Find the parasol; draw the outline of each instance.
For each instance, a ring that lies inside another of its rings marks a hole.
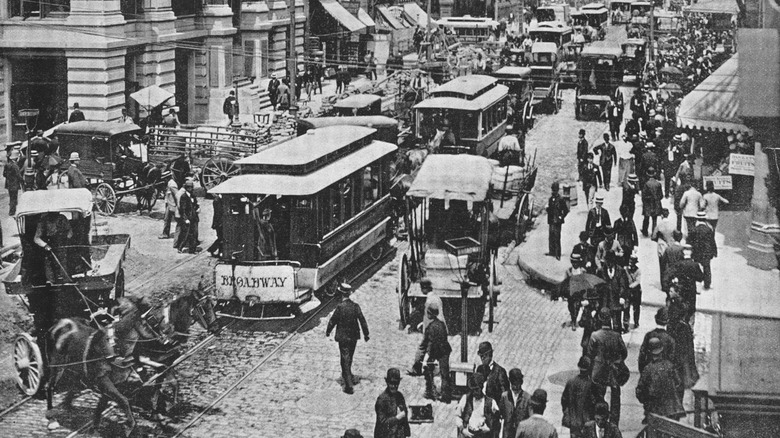
[[[160,105],[175,96],[173,94],[163,89],[156,85],[152,85],[133,93],[129,96],[141,105],[148,108],[152,108]]]
[[[587,290],[595,289],[598,286],[605,283],[602,279],[595,275],[588,273],[583,273],[574,275],[568,278],[561,283],[559,291],[560,291],[560,295],[569,298],[576,296]]]
[[[683,75],[683,73],[679,68],[672,66],[666,66],[660,69],[660,73],[664,73],[676,75]]]

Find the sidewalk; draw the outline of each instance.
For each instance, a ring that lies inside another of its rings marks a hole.
[[[771,305],[780,298],[780,277],[777,270],[767,271],[749,266],[741,253],[744,249],[747,230],[739,229],[749,222],[749,212],[721,212],[722,217],[716,231],[716,240],[718,247],[718,257],[712,260],[712,289],[703,292],[697,297],[697,311],[708,314],[725,313],[776,318],[780,318],[780,306]],[[535,222],[535,228],[528,233],[526,240],[517,250],[517,262],[521,269],[533,278],[555,285],[562,281],[566,270],[570,265],[569,258],[571,249],[578,243],[579,232],[584,230],[588,212],[582,187],[578,183],[577,192],[578,206],[573,206],[562,228],[561,246],[563,251],[560,261],[545,255],[548,249],[548,229],[546,213],[542,212]],[[642,274],[643,305],[659,307],[665,305],[666,294],[660,289],[660,277],[656,243],[649,238],[642,237],[640,232],[640,241],[638,250],[639,264]],[[605,199],[604,206],[609,212],[613,221],[619,217],[618,212],[622,197],[622,191],[617,184],[617,172],[613,170],[613,182],[611,191],[600,190]],[[639,232],[642,224],[642,210],[641,197],[637,195],[637,205],[634,220]],[[670,209],[670,219],[676,220],[671,197],[662,201],[664,207]],[[618,149],[627,147],[621,142],[615,142]],[[546,199],[541,203],[546,206]]]

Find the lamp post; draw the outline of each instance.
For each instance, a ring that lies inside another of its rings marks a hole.
[[[468,362],[468,296],[471,283],[466,280],[460,282],[462,302],[461,300],[461,362],[466,363]]]
[[[290,97],[291,107],[297,107],[297,100],[294,100],[296,95],[297,60],[296,43],[296,28],[295,5],[295,0],[288,0],[287,8],[290,22],[289,27],[288,47],[289,57],[287,60],[287,64],[290,75],[289,79],[290,83],[290,87],[289,87],[291,95]]]

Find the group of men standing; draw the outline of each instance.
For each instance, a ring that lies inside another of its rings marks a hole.
[[[194,194],[194,180],[187,176],[189,172],[189,163],[183,154],[171,164],[171,174],[165,190],[165,208],[163,232],[158,238],[163,239],[174,239],[173,247],[180,253],[195,253],[200,252],[198,231],[199,217],[199,204]],[[171,222],[176,219],[175,235],[171,235]]]

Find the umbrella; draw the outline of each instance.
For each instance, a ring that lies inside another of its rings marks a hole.
[[[593,289],[600,285],[606,283],[602,279],[595,275],[588,273],[583,273],[574,275],[565,280],[560,286],[560,295],[569,298],[573,297],[585,291]]]
[[[175,96],[173,94],[163,89],[156,85],[152,85],[133,93],[129,96],[141,105],[150,108],[152,108],[160,105]]]
[[[660,90],[665,91],[671,94],[683,94],[683,91],[679,84],[673,83],[667,83],[660,86]]]
[[[678,75],[683,75],[683,73],[679,68],[672,66],[667,66],[662,68],[661,68],[660,72],[663,73]]]

